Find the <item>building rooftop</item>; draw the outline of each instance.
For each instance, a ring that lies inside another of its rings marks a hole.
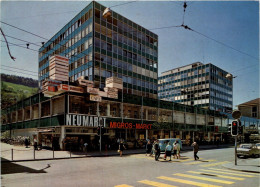
[[[249,106],[260,105],[260,98],[258,98],[253,100],[237,105],[239,106],[237,107]]]

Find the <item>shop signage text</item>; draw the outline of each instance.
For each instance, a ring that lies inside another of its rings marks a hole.
[[[71,126],[81,126],[92,127],[96,127],[100,126],[100,125],[105,127],[106,122],[106,118],[102,117],[93,116],[83,115],[79,115],[67,114],[66,117],[66,125]]]
[[[134,123],[136,124],[131,123],[115,122],[110,122],[110,126],[108,127],[113,128],[117,128],[132,129],[151,129],[152,125],[153,124],[148,124]]]

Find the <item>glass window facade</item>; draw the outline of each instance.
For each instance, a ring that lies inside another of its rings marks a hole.
[[[158,86],[158,97],[164,100],[173,101],[184,104],[189,105],[194,105],[207,108],[214,110],[225,112],[232,111],[232,91],[233,89],[232,80],[226,78],[227,72],[211,64],[194,63],[190,65],[165,72],[159,77]]]
[[[124,92],[152,98],[157,98],[158,64],[158,36],[146,29],[122,16],[112,11],[112,16],[105,19],[102,15],[105,7],[96,2],[92,2],[66,25],[39,50],[39,78],[40,86],[42,81],[49,78],[49,56],[56,54],[62,55],[69,58],[69,80],[73,82],[80,76],[85,76],[86,79],[93,80],[97,87],[103,88],[105,84],[105,77],[114,76],[124,78]]]

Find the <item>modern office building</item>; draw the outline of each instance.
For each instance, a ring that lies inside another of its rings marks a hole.
[[[167,71],[163,72],[159,78],[158,87],[158,97],[163,100],[172,101],[183,104],[202,107],[217,111],[226,112],[232,112],[233,84],[232,78],[226,77],[229,73],[212,64],[205,64],[198,62],[192,64],[177,68]]]
[[[243,103],[239,104],[238,106],[238,110],[240,110],[242,114],[242,116],[250,117],[253,118],[260,119],[260,98],[259,98]]]
[[[115,12],[111,10],[111,16],[104,18],[103,14],[106,7],[98,3],[93,1],[78,14],[58,32],[47,42],[39,49],[39,85],[42,86],[42,82],[50,78],[49,60],[50,56],[57,55],[66,56],[69,60],[69,81],[74,82],[78,77],[83,76],[88,80],[94,81],[95,87],[104,88],[105,84],[105,78],[113,76],[118,77],[123,79],[124,93],[132,94],[152,98],[157,98],[158,61],[158,36],[150,31]]]

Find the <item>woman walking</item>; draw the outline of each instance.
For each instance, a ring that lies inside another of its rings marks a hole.
[[[166,159],[169,155],[170,159],[169,161],[171,161],[172,145],[170,145],[170,142],[169,142],[165,149],[165,156],[164,160],[166,160]]]
[[[124,143],[123,145],[123,141],[122,140],[119,144],[119,147],[120,157],[122,157],[123,151],[125,148],[126,150]]]

